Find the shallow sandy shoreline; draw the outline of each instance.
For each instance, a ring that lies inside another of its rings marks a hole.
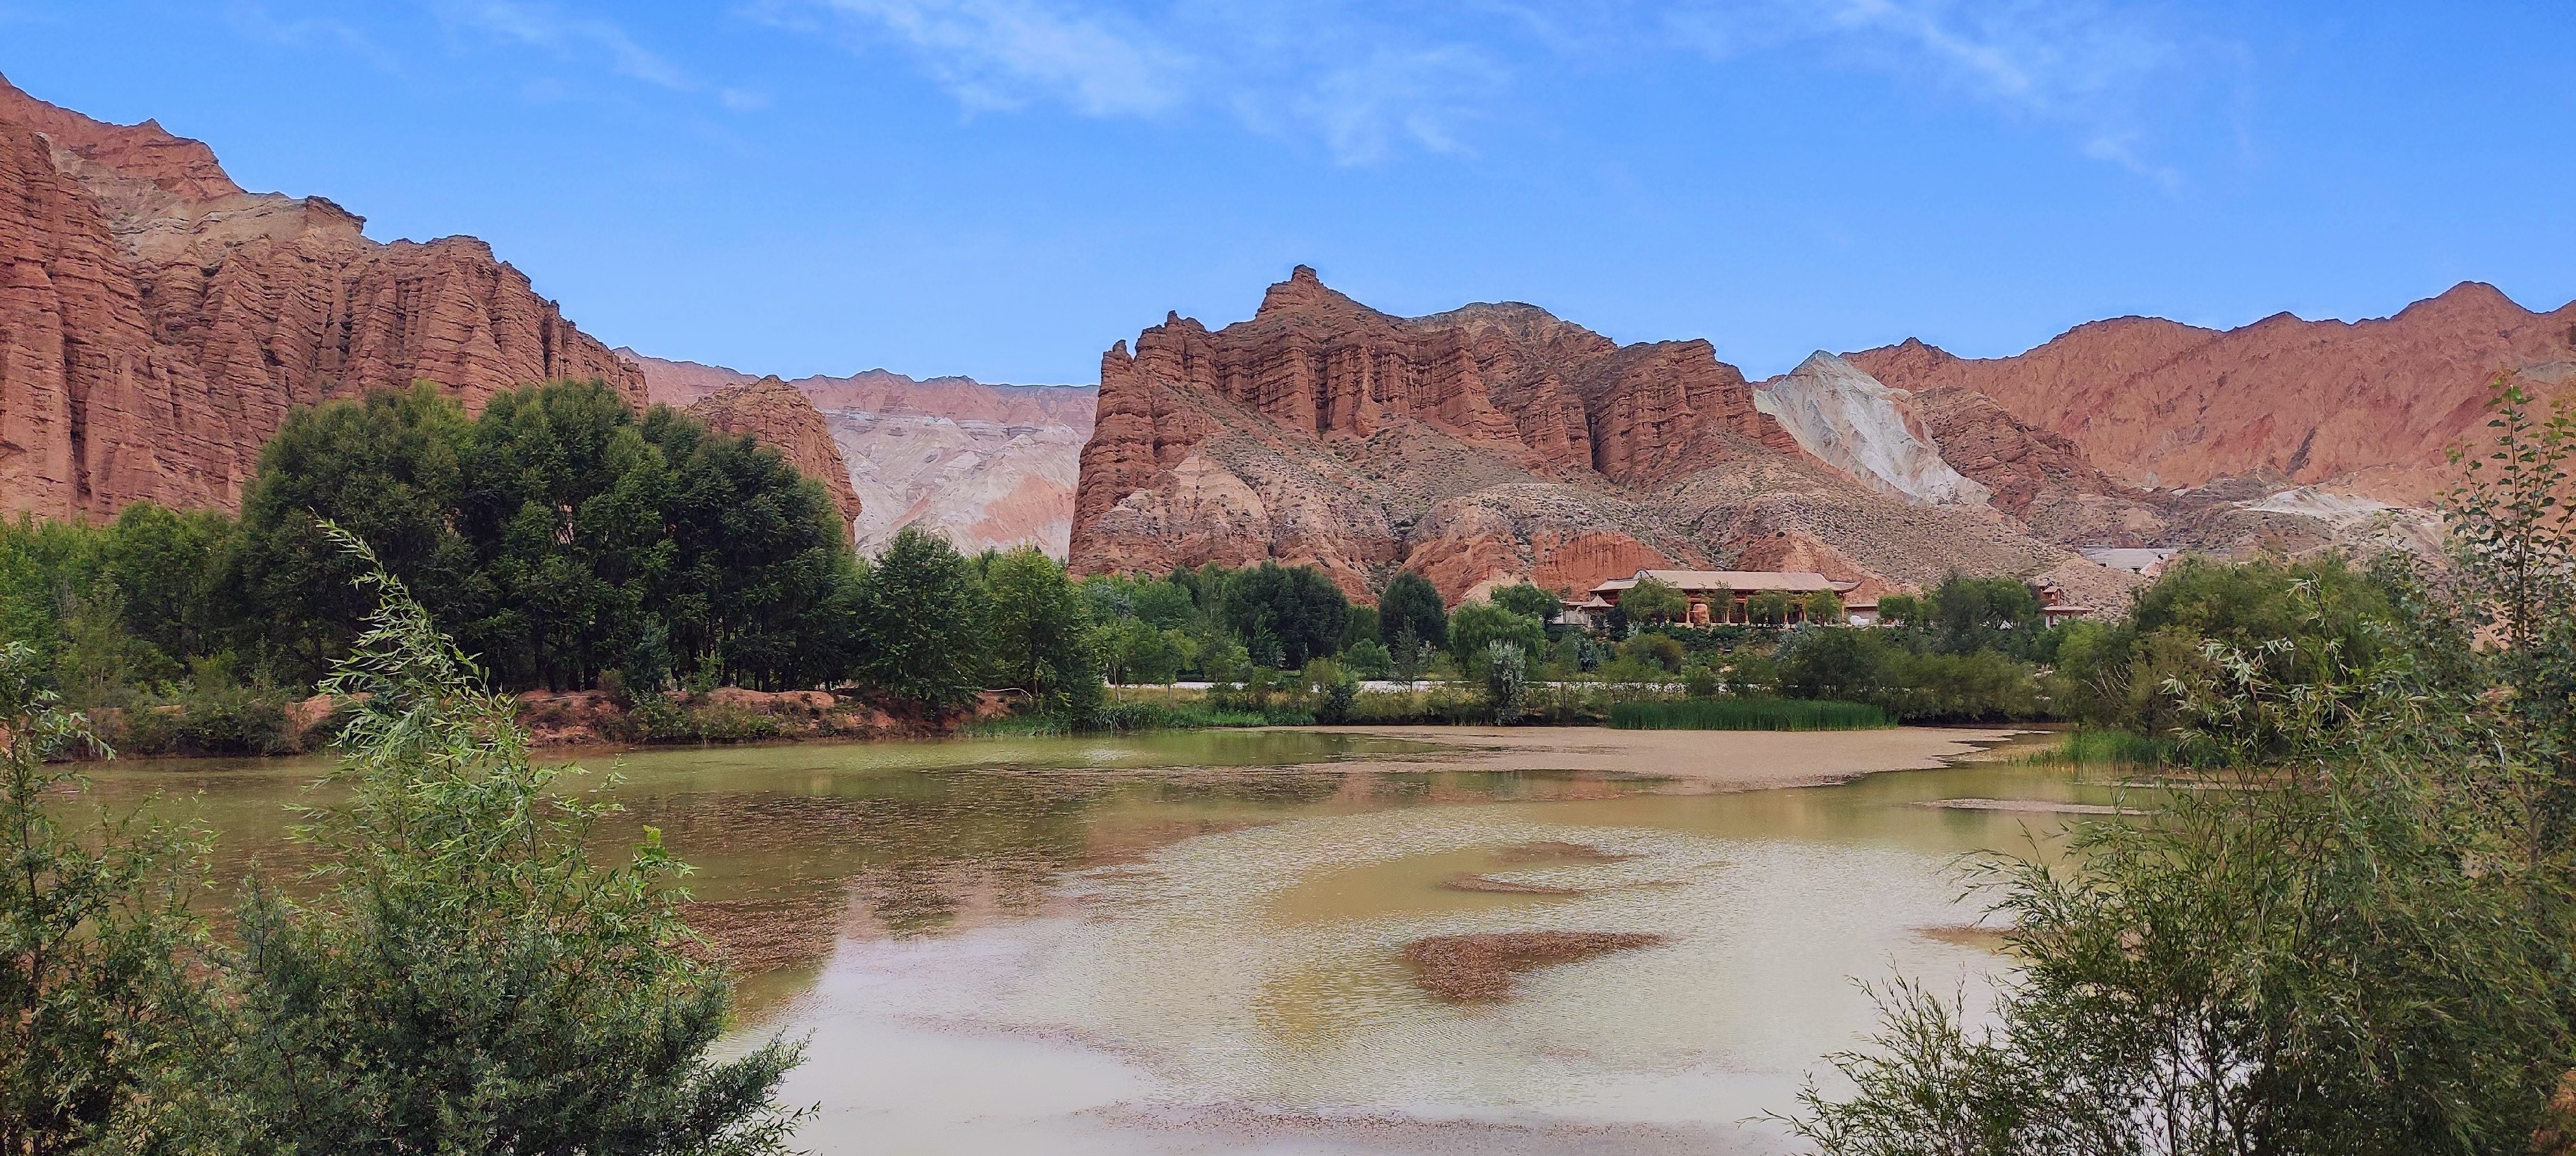
[[[1518,772],[1586,772],[1673,780],[1697,790],[1737,791],[1834,784],[1885,771],[1935,769],[2020,732],[2009,728],[1979,729],[1909,727],[1828,732],[1633,730],[1590,727],[1501,728],[1497,727],[1410,726],[1402,727],[1276,728],[1406,739],[1442,748],[1418,754],[1365,757],[1317,765],[1354,773],[1459,770]]]

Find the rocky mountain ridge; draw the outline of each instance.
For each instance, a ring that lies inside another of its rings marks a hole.
[[[964,377],[915,378],[877,368],[844,377],[813,375],[782,383],[816,410],[837,451],[848,489],[859,506],[853,539],[863,553],[879,549],[899,528],[917,523],[942,532],[965,551],[1033,544],[1059,558],[1067,551],[1081,447],[1091,435],[1097,390],[1087,386],[990,385]],[[616,352],[642,367],[653,399],[682,405],[756,379],[724,367],[656,358],[622,348]]]
[[[104,518],[136,499],[185,506],[235,507],[261,447],[292,406],[425,379],[440,384],[473,409],[497,390],[552,378],[603,379],[640,407],[646,394],[642,372],[572,325],[516,270],[474,237],[383,243],[364,236],[363,219],[322,198],[242,191],[204,143],[168,134],[157,122],[114,126],[41,101],[0,79],[0,369],[0,512]]]
[[[1084,451],[1070,552],[1077,572],[1163,571],[1180,564],[1315,563],[1352,595],[1367,598],[1397,568],[1423,573],[1453,601],[1480,587],[1521,576],[1571,591],[1647,566],[1796,567],[1881,586],[1932,581],[1953,569],[2043,577],[2085,597],[2112,598],[2133,579],[2104,570],[1980,501],[1928,506],[1878,490],[1812,455],[1758,403],[1755,387],[1702,341],[1620,344],[1528,305],[1481,304],[1419,318],[1399,318],[1351,301],[1302,266],[1269,290],[1254,318],[1215,330],[1176,314],[1104,354],[1097,431]]]
[[[2112,477],[2139,488],[2186,490],[2241,478],[2282,491],[2302,484],[2403,505],[2419,505],[2449,483],[2448,449],[2476,439],[2498,374],[2548,398],[2559,395],[2576,371],[2576,302],[2544,314],[2524,309],[2489,284],[2465,282],[2383,319],[2306,321],[2285,312],[2235,329],[2212,330],[2156,318],[2127,317],[2087,323],[2020,355],[1989,359],[1963,359],[1917,340],[1844,355],[1848,361],[1892,387],[1923,393],[1951,390],[1982,394],[2034,429],[2061,436]]]

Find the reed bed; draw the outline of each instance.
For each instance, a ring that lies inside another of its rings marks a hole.
[[[1743,697],[1731,698],[1623,702],[1610,705],[1606,725],[1621,729],[1835,731],[1890,728],[1896,725],[1895,719],[1877,705],[1842,701]]]

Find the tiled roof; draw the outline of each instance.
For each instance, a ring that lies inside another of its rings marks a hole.
[[[1623,591],[1633,587],[1638,580],[1649,576],[1686,592],[1725,590],[1737,592],[1775,591],[1801,593],[1850,589],[1855,584],[1834,582],[1818,572],[1773,572],[1714,570],[1668,570],[1648,569],[1631,578],[1610,580],[1593,587],[1594,594]]]

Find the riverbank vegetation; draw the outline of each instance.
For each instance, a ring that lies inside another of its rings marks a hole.
[[[348,803],[309,809],[293,835],[321,860],[311,892],[293,898],[258,880],[245,884],[218,926],[203,914],[222,902],[205,878],[200,835],[129,817],[81,823],[78,777],[47,768],[50,755],[94,740],[42,684],[46,665],[26,643],[0,645],[0,949],[0,1150],[12,1153],[601,1152],[751,1155],[780,1152],[799,1115],[772,1102],[801,1047],[775,1039],[722,1059],[709,1050],[727,1026],[731,984],[675,913],[683,867],[653,836],[620,855],[592,845],[595,823],[612,809],[533,761],[509,699],[495,694],[402,587],[345,538],[337,543],[381,602],[324,686],[351,707],[335,736]]]
[[[2146,736],[2087,743],[2100,756],[2181,758],[2236,789],[2173,792],[2140,819],[2080,823],[2064,856],[1991,854],[1971,869],[2019,968],[2001,980],[1992,1012],[1907,980],[1880,989],[1884,1026],[1873,1046],[1835,1059],[1849,1093],[1810,1088],[1790,1126],[1829,1156],[1917,1153],[2544,1153],[2576,1149],[2576,718],[2576,529],[2567,469],[2576,454],[2576,420],[2534,418],[2526,398],[2507,390],[2494,423],[2499,438],[2446,500],[2453,564],[2425,574],[2392,560],[2369,567],[2187,565],[2143,593],[2128,621],[2062,640],[2061,673],[2086,714]]]
[[[1677,626],[1679,594],[1648,583],[1598,632],[1558,623],[1559,595],[1519,582],[1452,609],[1419,574],[1393,574],[1372,606],[1357,605],[1316,569],[1271,563],[1077,579],[1033,548],[965,555],[934,534],[907,529],[874,558],[854,558],[828,499],[773,452],[658,406],[638,416],[598,384],[556,383],[502,394],[474,417],[429,389],[299,409],[266,449],[237,519],[136,504],[109,523],[0,523],[0,636],[33,647],[48,685],[116,747],[137,754],[287,754],[317,748],[336,728],[314,679],[348,651],[366,606],[350,593],[355,572],[319,529],[327,521],[368,542],[439,626],[488,666],[494,689],[525,696],[523,721],[547,741],[694,742],[945,732],[964,724],[1057,731],[1320,722],[1598,725],[1631,700],[1749,704],[1675,709],[1711,718],[1788,717],[1779,701],[1859,702],[1903,723],[2066,720],[2164,743],[2185,724],[2165,684],[2215,676],[2202,646],[2294,637],[2367,658],[2402,577],[2332,559],[2290,563],[2181,561],[2117,618],[2049,626],[2031,589],[2014,579],[1953,576],[1921,594],[1886,596],[1879,627],[1843,627],[1821,599],[1804,624],[1766,603],[1762,625]],[[1202,693],[1145,693],[1183,680],[1214,685]]]
[[[1837,731],[1887,728],[1898,724],[1880,707],[1862,703],[1746,697],[1737,698],[1626,702],[1614,705],[1608,711],[1607,726],[1624,729]]]

